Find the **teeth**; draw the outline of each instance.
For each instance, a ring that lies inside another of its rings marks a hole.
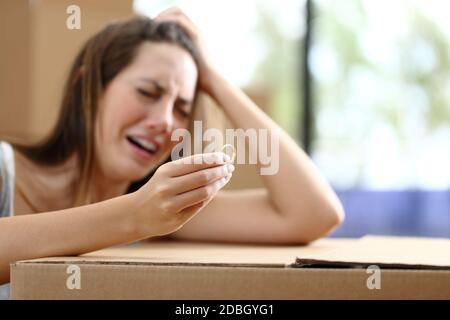
[[[166,137],[163,135],[158,135],[154,137],[154,140],[160,144],[161,145],[163,145],[165,143]]]
[[[144,148],[152,152],[155,152],[156,150],[156,145],[155,145],[149,141],[142,139],[141,139],[137,137],[132,137],[132,139],[136,141],[138,143]]]

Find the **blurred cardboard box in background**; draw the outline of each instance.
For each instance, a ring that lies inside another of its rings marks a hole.
[[[55,0],[30,1],[26,0],[7,0],[0,2],[0,41],[2,49],[0,53],[0,138],[18,138],[22,141],[31,142],[38,140],[50,131],[57,117],[63,88],[70,66],[83,43],[93,34],[102,28],[109,21],[128,17],[133,15],[132,0],[79,0],[75,1]],[[66,27],[66,20],[70,15],[66,9],[71,5],[78,5],[81,10],[81,30],[71,30]]]

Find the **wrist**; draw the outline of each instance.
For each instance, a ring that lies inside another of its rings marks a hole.
[[[131,210],[125,213],[129,215],[128,220],[129,218],[130,223],[130,232],[133,238],[137,240],[150,237],[154,231],[149,228],[148,218],[148,211],[145,199],[144,199],[142,194],[139,190],[132,193],[125,195],[127,201]]]
[[[161,236],[166,234],[163,223],[158,217],[156,208],[151,206],[148,194],[142,190],[142,188],[132,193],[127,195],[130,199],[132,211],[132,217],[131,219],[133,227],[132,227],[134,236],[138,239],[143,239],[152,237],[157,236]]]
[[[207,72],[206,71],[207,76],[205,78],[205,82],[203,85],[203,91],[209,95],[209,96],[215,100],[217,100],[220,92],[220,88],[222,83],[224,82],[224,78],[221,75],[217,70],[213,68],[209,68]]]

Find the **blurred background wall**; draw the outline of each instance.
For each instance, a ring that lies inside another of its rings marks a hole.
[[[133,11],[132,0],[109,1],[95,0],[70,1],[66,0],[0,0],[0,7],[0,135],[29,142],[35,141],[43,137],[52,127],[57,116],[63,86],[71,64],[85,40],[111,20],[131,16]],[[66,8],[73,4],[78,5],[81,9],[81,30],[69,30],[66,26],[66,21],[70,14],[66,13]]]

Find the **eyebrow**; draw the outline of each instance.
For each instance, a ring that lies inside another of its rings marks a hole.
[[[145,82],[152,83],[157,89],[158,90],[164,93],[167,93],[169,90],[158,82],[157,80],[151,78],[145,77],[147,78],[141,78],[141,80]],[[193,103],[193,100],[184,98],[182,97],[178,97],[177,100],[184,104],[188,105]]]

